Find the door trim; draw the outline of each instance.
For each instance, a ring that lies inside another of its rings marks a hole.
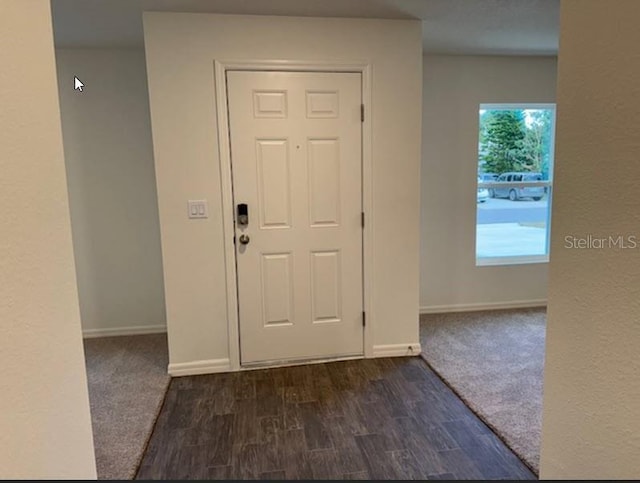
[[[233,195],[230,136],[228,120],[228,108],[226,70],[269,71],[331,72],[335,73],[344,72],[360,73],[362,77],[362,101],[365,107],[365,119],[362,125],[362,205],[366,220],[363,232],[363,306],[366,313],[366,324],[363,331],[364,358],[374,357],[373,337],[375,324],[375,316],[372,303],[374,263],[373,230],[374,224],[373,201],[372,152],[372,134],[371,63],[365,61],[343,62],[298,61],[286,60],[214,60],[214,69],[217,127],[220,164],[225,267],[228,333],[228,352],[231,372],[245,369],[240,363],[240,349],[235,246],[233,240],[235,232],[233,222]]]

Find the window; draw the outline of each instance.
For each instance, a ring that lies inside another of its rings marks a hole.
[[[476,242],[476,265],[489,265],[546,262],[549,258],[549,236],[551,208],[555,121],[555,104],[481,104],[479,111],[479,131]]]

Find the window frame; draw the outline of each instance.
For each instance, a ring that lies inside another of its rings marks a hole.
[[[477,182],[479,166],[476,162],[476,189],[507,188],[511,186],[519,188],[530,187],[545,187],[548,195],[547,214],[547,220],[545,232],[545,255],[525,255],[490,257],[478,257],[477,250],[477,243],[478,225],[477,220],[478,208],[476,204],[476,217],[474,239],[475,260],[476,266],[501,266],[548,263],[550,254],[553,184],[553,177],[555,162],[555,141],[557,108],[556,103],[525,103],[479,103],[477,111],[478,115],[477,133],[480,131],[479,119],[481,110],[552,110],[550,141],[549,179],[541,181],[498,182],[500,175],[492,182]]]

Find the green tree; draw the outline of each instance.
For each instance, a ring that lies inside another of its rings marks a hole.
[[[480,159],[483,163],[485,172],[500,174],[504,172],[530,170],[524,168],[529,164],[523,152],[524,141],[526,134],[526,129],[524,119],[524,114],[522,110],[494,110],[485,112],[480,118]]]
[[[525,135],[522,152],[525,162],[526,170],[531,171],[543,173],[543,179],[548,179],[551,148],[552,111],[547,109],[538,109],[528,111],[529,120]]]

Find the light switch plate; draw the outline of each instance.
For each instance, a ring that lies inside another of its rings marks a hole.
[[[199,219],[208,218],[208,205],[207,200],[188,200],[188,217],[191,219]]]

